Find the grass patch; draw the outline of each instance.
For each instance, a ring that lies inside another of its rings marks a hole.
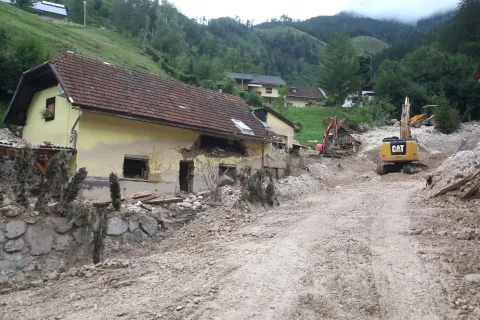
[[[344,108],[340,109],[332,107],[306,107],[300,108],[294,107],[290,107],[285,110],[284,115],[290,120],[294,122],[301,122],[302,129],[299,132],[295,134],[295,139],[306,146],[314,146],[317,144],[313,142],[307,142],[310,140],[322,140],[325,127],[325,117],[331,117],[337,115],[339,120],[343,119],[347,117],[352,123],[358,123],[360,118],[358,114],[357,108]]]
[[[44,20],[33,14],[18,9],[12,5],[0,2],[0,28],[6,29],[12,38],[20,38],[28,35],[41,41],[49,51],[53,57],[67,50],[75,52],[91,58],[101,60],[120,66],[157,75],[167,76],[153,60],[149,56],[142,53],[140,49],[140,43],[133,39],[126,39],[120,32],[92,27],[85,27],[72,23],[52,22]]]
[[[388,48],[388,44],[376,38],[367,36],[359,36],[352,38],[352,39],[357,54],[362,54],[373,55],[382,51],[387,48]]]

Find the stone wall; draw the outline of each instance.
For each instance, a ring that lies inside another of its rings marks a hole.
[[[6,199],[0,206],[0,275],[6,275],[10,272],[21,271],[51,271],[70,267],[76,264],[92,263],[93,239],[94,231],[98,230],[100,222],[97,216],[89,222],[83,218],[71,219],[52,214],[44,215],[37,212],[24,209]],[[148,206],[139,202],[135,204],[124,204],[119,212],[114,211],[110,208],[105,209],[106,218],[105,253],[104,257],[114,248],[121,250],[124,246],[130,247],[147,245],[156,240],[161,240],[174,230],[180,228],[188,222],[201,216],[203,212],[207,207],[203,196],[188,195],[182,203],[172,204],[165,207],[159,206]]]

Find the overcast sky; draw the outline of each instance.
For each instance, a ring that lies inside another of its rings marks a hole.
[[[201,17],[205,16],[208,19],[227,16],[233,18],[238,16],[243,20],[253,20],[257,24],[273,17],[278,17],[285,14],[294,19],[305,19],[321,15],[333,15],[343,10],[352,11],[374,18],[381,18],[394,19],[414,24],[418,19],[451,9],[456,7],[458,0],[292,0],[244,0],[240,1],[216,0],[169,0],[184,14],[191,18]]]

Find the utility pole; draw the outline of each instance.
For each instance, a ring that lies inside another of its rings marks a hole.
[[[84,27],[86,27],[86,1],[83,1],[84,7]]]

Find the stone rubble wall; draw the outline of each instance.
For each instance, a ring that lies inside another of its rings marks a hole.
[[[37,270],[48,271],[68,268],[79,263],[91,263],[91,258],[93,247],[93,231],[99,228],[99,218],[90,225],[82,218],[72,219],[55,215],[42,215],[35,211],[29,211],[12,203],[7,199],[0,206],[0,275],[16,271],[30,271]],[[172,204],[165,207],[146,207],[140,203],[126,205],[118,212],[107,209],[106,218],[106,235],[104,242],[107,251],[111,248],[122,249],[122,246],[148,245],[153,241],[165,238],[171,231],[182,227],[191,220],[199,218],[207,207],[203,196],[190,195],[182,203]]]

